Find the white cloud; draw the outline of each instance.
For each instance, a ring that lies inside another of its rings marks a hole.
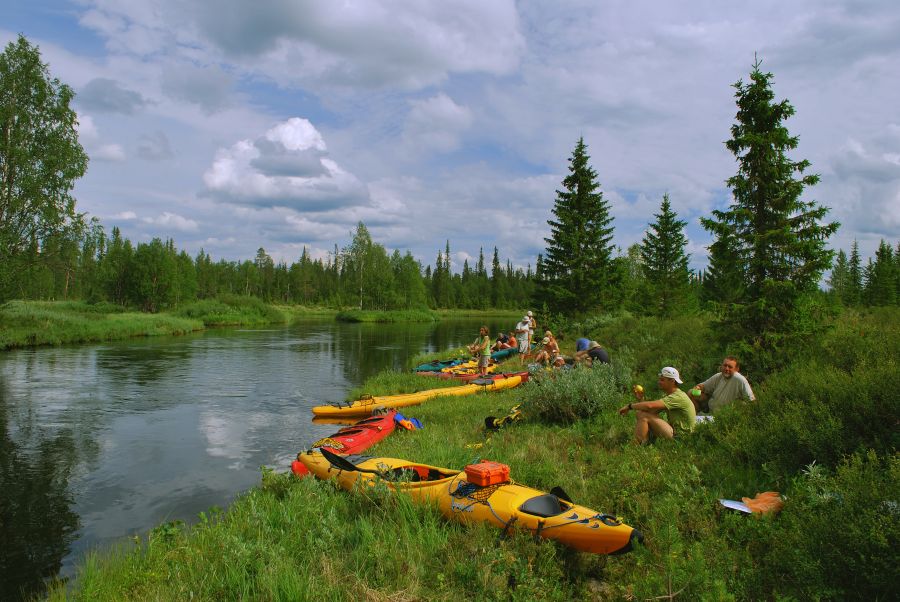
[[[406,142],[414,151],[423,149],[445,152],[456,150],[460,145],[460,134],[472,124],[473,118],[471,110],[458,104],[445,94],[441,93],[433,97],[422,100],[414,100],[410,103],[412,107],[406,125],[403,136]]]
[[[173,229],[180,232],[193,232],[198,230],[199,224],[195,221],[174,213],[168,212],[164,212],[156,218],[142,218],[142,221],[147,224],[151,224],[168,229]]]
[[[124,149],[120,144],[110,143],[108,144],[102,144],[95,146],[91,146],[86,149],[90,158],[101,161],[118,162],[122,162],[126,160],[126,154]]]
[[[340,207],[349,207],[367,202],[367,192],[357,178],[342,168],[332,159],[327,157],[325,144],[317,130],[306,119],[292,118],[267,131],[262,137],[255,140],[245,139],[217,152],[214,163],[203,176],[207,190],[213,197],[227,202],[272,207],[279,206],[305,211],[325,211]]]

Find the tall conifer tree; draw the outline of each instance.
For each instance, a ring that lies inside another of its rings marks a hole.
[[[799,299],[817,288],[821,275],[831,264],[832,252],[826,248],[827,238],[839,228],[837,223],[822,224],[828,208],[800,199],[804,189],[817,183],[818,175],[805,173],[810,164],[807,160],[793,161],[787,154],[798,147],[798,137],[790,135],[783,122],[796,112],[787,100],[775,102],[771,84],[772,74],[761,72],[758,59],[752,67],[749,84],[739,80],[734,86],[737,106],[736,123],[731,127],[732,137],[726,144],[739,163],[738,173],[727,181],[733,193],[733,202],[726,211],[715,211],[713,218],[702,219],[702,225],[720,241],[732,236],[747,282],[744,293],[725,320],[739,328],[739,334],[757,347],[770,349],[777,345],[780,338],[791,330],[800,304]]]
[[[555,219],[548,220],[552,235],[544,240],[548,243],[542,268],[541,299],[553,311],[580,313],[603,305],[609,291],[605,290],[610,279],[613,229],[608,203],[604,200],[597,177],[597,173],[589,164],[590,159],[584,140],[580,137],[569,161],[569,174],[562,182],[564,190],[557,190],[557,198],[552,212]]]
[[[690,294],[690,271],[688,267],[689,256],[684,252],[688,241],[683,231],[688,222],[678,219],[676,213],[672,210],[668,194],[664,194],[659,214],[655,214],[657,221],[649,226],[641,245],[641,265],[649,294],[645,307],[654,315],[670,315],[684,308]]]

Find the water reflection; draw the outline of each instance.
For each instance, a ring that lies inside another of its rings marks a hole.
[[[57,574],[78,526],[78,516],[72,509],[72,495],[69,489],[69,478],[77,458],[75,443],[70,430],[66,429],[50,434],[29,426],[22,429],[11,426],[9,393],[5,379],[0,381],[0,542],[0,576],[0,599],[11,600],[32,596],[42,590],[44,580]]]
[[[0,600],[18,599],[20,592],[39,592],[45,579],[59,573],[70,576],[75,562],[88,548],[109,543],[173,519],[191,521],[201,511],[228,504],[236,495],[258,483],[261,464],[286,469],[297,450],[334,430],[332,425],[311,422],[311,406],[343,399],[348,390],[384,368],[405,369],[408,359],[423,351],[459,347],[475,339],[478,320],[447,321],[436,324],[346,324],[320,319],[297,322],[289,328],[211,331],[185,337],[138,339],[114,343],[0,353],[0,541]]]

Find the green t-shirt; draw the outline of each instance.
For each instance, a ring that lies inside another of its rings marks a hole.
[[[667,395],[661,399],[666,408],[667,414],[667,420],[672,427],[676,435],[693,432],[696,422],[696,414],[694,406],[686,393],[680,389],[676,389],[673,393]]]

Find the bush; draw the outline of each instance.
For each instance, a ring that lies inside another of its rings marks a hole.
[[[895,357],[881,357],[877,363],[862,362],[850,373],[822,361],[796,363],[768,379],[763,387],[756,391],[759,402],[728,407],[717,415],[718,427],[713,434],[723,446],[748,463],[758,465],[768,463],[774,471],[790,474],[813,461],[833,469],[844,456],[862,449],[873,449],[882,455],[896,450],[900,436],[895,424],[900,408],[897,392],[900,388],[900,363]]]
[[[541,371],[534,375],[522,394],[523,410],[527,415],[552,422],[563,423],[571,423],[579,419],[590,418],[615,406],[630,381],[630,369],[619,361],[611,365],[601,364],[590,368],[578,367],[568,370],[553,370]]]
[[[746,574],[751,597],[757,599],[791,596],[801,600],[828,599],[855,600],[873,600],[895,598],[900,577],[895,551],[900,547],[900,507],[897,497],[900,486],[900,454],[881,456],[871,451],[858,453],[841,462],[834,474],[818,465],[810,465],[795,480],[783,512],[765,529],[737,530],[731,535],[740,543],[744,543],[758,552],[756,571]]]
[[[232,295],[224,295],[216,299],[200,300],[185,306],[177,311],[175,315],[201,320],[207,326],[242,325],[256,325],[286,322],[285,314],[266,304],[261,300],[255,297]]]

